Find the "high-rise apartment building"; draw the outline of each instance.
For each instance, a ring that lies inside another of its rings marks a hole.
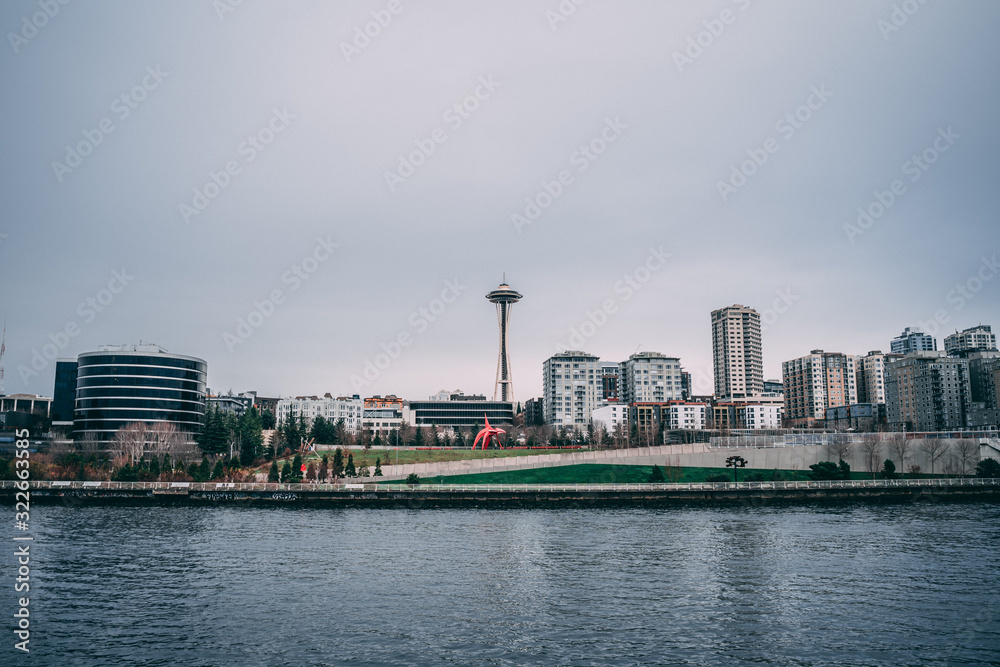
[[[886,404],[887,420],[891,428],[912,431],[947,431],[965,428],[970,425],[971,407],[971,392],[968,360],[948,356],[942,351],[924,351],[912,353],[887,365],[886,382]]]
[[[682,399],[681,365],[678,358],[667,357],[657,352],[642,352],[631,355],[627,361],[620,363],[622,401],[629,404],[640,402],[663,402]]]
[[[905,355],[912,352],[923,351],[937,351],[937,342],[933,337],[918,330],[907,327],[902,333],[891,341],[890,345],[890,349],[892,353]]]
[[[903,355],[890,353],[886,354],[877,349],[876,351],[869,351],[867,355],[856,357],[857,403],[885,404],[885,366]]]
[[[603,386],[603,369],[598,357],[581,351],[566,351],[552,356],[543,363],[543,382],[544,420],[546,424],[584,429],[590,424],[592,411],[602,404]]]
[[[784,389],[785,419],[790,426],[814,426],[817,421],[825,419],[827,408],[857,403],[856,361],[854,356],[840,353],[827,353],[822,350],[813,350],[809,355],[782,363]]]
[[[990,325],[978,325],[950,335],[946,336],[944,340],[945,351],[951,356],[966,356],[969,352],[982,351],[986,352],[997,351],[996,336],[992,333]]]
[[[716,396],[722,398],[744,398],[762,393],[764,388],[760,319],[759,313],[753,309],[739,304],[713,311],[711,315],[712,322],[715,387]]]

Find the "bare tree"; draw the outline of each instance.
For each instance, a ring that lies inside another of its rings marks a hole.
[[[934,438],[927,438],[922,441],[919,448],[925,453],[930,464],[930,473],[934,475],[935,465],[936,461],[942,457],[948,450],[948,446],[946,441]]]
[[[878,436],[866,436],[863,440],[861,445],[866,469],[874,479],[876,472],[878,472],[883,453],[883,446]]]
[[[889,450],[899,461],[899,471],[905,471],[905,461],[907,457],[912,449],[912,441],[906,438],[905,434],[895,434],[889,438],[888,443]]]
[[[832,461],[847,460],[850,456],[853,450],[853,445],[847,436],[834,435],[828,445],[828,451]]]
[[[161,456],[165,454],[170,454],[172,458],[185,450],[185,436],[177,430],[175,424],[168,422],[158,422],[149,427],[147,431],[147,446],[146,451],[156,456]]]
[[[148,426],[142,422],[131,422],[119,428],[110,444],[109,448],[115,467],[126,465],[136,465],[144,454],[147,441]]]
[[[978,462],[979,454],[978,456],[979,448],[978,444],[974,439],[963,438],[958,441],[954,447],[954,451],[958,462],[959,474],[967,475],[973,463]]]

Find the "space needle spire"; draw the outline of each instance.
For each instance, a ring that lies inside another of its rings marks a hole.
[[[493,400],[509,401],[513,398],[512,376],[509,356],[507,351],[509,318],[512,305],[522,298],[522,294],[510,288],[506,283],[504,274],[503,281],[497,288],[486,295],[487,299],[496,305],[499,325],[500,343],[496,380]]]

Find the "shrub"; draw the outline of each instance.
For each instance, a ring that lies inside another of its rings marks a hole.
[[[406,479],[406,483],[411,485],[415,485],[420,484],[420,478],[418,474],[414,473],[410,473]]]

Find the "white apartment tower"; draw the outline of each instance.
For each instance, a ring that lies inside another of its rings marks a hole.
[[[556,426],[563,426],[585,430],[590,423],[593,410],[603,405],[602,376],[601,364],[598,357],[581,351],[566,351],[552,356],[543,363],[543,371],[544,423]]]
[[[715,388],[715,395],[720,398],[744,398],[761,394],[764,388],[760,319],[759,313],[753,309],[739,304],[713,311],[711,315],[712,319]]]
[[[657,352],[641,352],[630,356],[628,360],[621,363],[620,382],[621,402],[628,404],[640,402],[663,402],[682,399],[682,389],[681,366],[678,358],[667,357]]]

